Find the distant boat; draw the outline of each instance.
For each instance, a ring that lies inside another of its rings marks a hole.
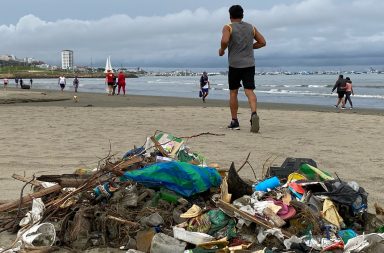
[[[109,71],[110,69],[113,74],[113,69],[111,63],[110,56],[108,56],[106,61],[106,65],[104,73],[107,73],[108,69]]]

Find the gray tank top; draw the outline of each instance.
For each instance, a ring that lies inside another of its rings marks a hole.
[[[240,22],[236,22],[229,24],[232,29],[230,40],[228,46],[228,58],[229,66],[236,68],[244,68],[251,67],[255,66],[254,52],[253,48],[254,36],[254,30],[252,25],[248,23],[242,21]]]

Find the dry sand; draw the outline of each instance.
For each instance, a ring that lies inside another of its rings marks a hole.
[[[16,90],[0,90],[0,193],[0,200],[18,199],[23,184],[10,176],[15,173],[30,177],[34,175],[71,173],[78,167],[96,167],[98,160],[109,154],[109,149],[119,157],[136,145],[144,144],[146,137],[152,135],[157,129],[179,136],[190,136],[205,132],[217,134],[222,136],[207,135],[190,139],[187,144],[195,151],[205,156],[209,162],[217,162],[224,168],[228,168],[232,160],[238,168],[251,151],[249,161],[259,178],[262,174],[263,165],[280,165],[286,157],[302,157],[315,159],[319,168],[337,174],[344,181],[354,180],[368,192],[370,207],[375,201],[384,204],[384,186],[383,182],[384,170],[384,139],[383,135],[384,111],[376,110],[364,110],[342,111],[337,109],[312,106],[260,104],[258,113],[261,119],[261,130],[259,134],[249,133],[249,110],[246,103],[241,103],[239,118],[242,129],[238,132],[226,129],[230,116],[226,101],[217,101],[209,100],[204,104],[198,99],[169,98],[165,97],[121,96],[109,97],[103,94],[78,93],[80,102],[76,103],[72,100],[73,93],[46,91]],[[254,179],[253,173],[248,165],[239,173],[244,177]],[[274,158],[274,163],[265,163],[270,158]]]

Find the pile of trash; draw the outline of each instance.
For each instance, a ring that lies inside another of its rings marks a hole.
[[[281,166],[266,168],[263,178],[252,181],[241,178],[239,172],[248,162],[249,154],[243,165],[236,169],[233,162],[229,169],[220,168],[217,163],[207,165],[205,157],[193,151],[185,144],[190,137],[179,138],[165,132],[158,132],[147,138],[143,146],[135,147],[119,159],[109,156],[100,161],[96,169],[79,168],[73,174],[53,175],[42,175],[36,178],[25,178],[19,175],[12,177],[33,186],[34,191],[17,200],[0,205],[0,230],[17,233],[15,242],[7,247],[0,248],[0,252],[25,252],[39,250],[48,252],[59,247],[79,251],[95,248],[110,247],[133,253],[146,252],[157,253],[182,252],[384,252],[384,209],[375,203],[376,214],[368,213],[367,192],[355,182],[346,182],[317,167],[316,162],[307,158],[287,158]]]

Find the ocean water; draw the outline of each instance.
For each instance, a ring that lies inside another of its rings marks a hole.
[[[336,93],[331,94],[331,90],[337,79],[338,75],[255,75],[256,87],[256,92],[259,102],[279,103],[313,105],[332,106],[335,104],[337,97]],[[144,77],[126,79],[127,83],[126,87],[127,93],[135,95],[164,96],[194,98],[198,98],[199,84],[199,80],[200,76],[142,76]],[[370,73],[365,74],[356,74],[344,75],[350,77],[353,82],[353,87],[355,95],[351,97],[355,108],[373,108],[384,109],[384,74]],[[226,75],[213,75],[209,77],[211,85],[210,93],[208,99],[214,99],[227,100],[229,96],[229,92]],[[106,87],[103,79],[80,79],[79,92],[83,91],[101,93],[106,93]],[[35,79],[33,83],[33,88],[37,88],[59,90],[57,79]],[[73,79],[69,78],[65,90],[73,90],[72,83]],[[239,92],[239,100],[246,101],[246,97],[241,89]]]

